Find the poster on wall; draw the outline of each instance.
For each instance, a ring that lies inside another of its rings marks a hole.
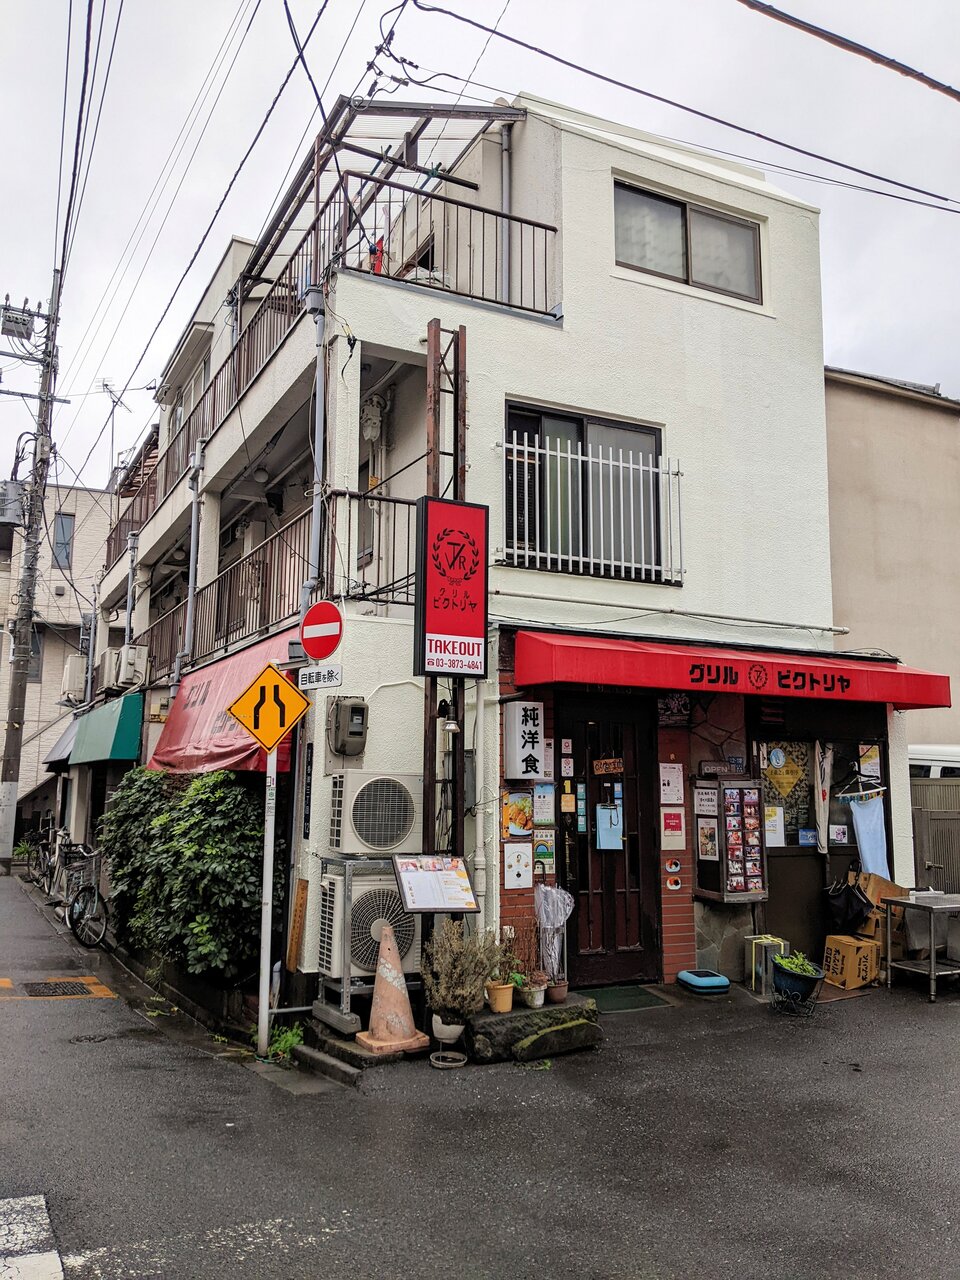
[[[538,827],[552,827],[555,823],[555,789],[553,783],[543,783],[534,785],[533,792],[533,826]]]
[[[860,744],[859,749],[859,772],[861,777],[880,781],[881,775],[881,768],[880,749],[879,745],[868,745]]]
[[[695,815],[709,816],[718,814],[718,805],[719,789],[714,787],[695,787],[694,792],[694,811]]]
[[[776,805],[766,805],[764,809],[764,826],[766,843],[768,847],[784,847],[785,841],[784,807]]]
[[[698,855],[701,860],[719,862],[720,854],[719,850],[718,823],[716,817],[701,817],[697,819],[698,839]]]
[[[531,841],[521,843],[515,842],[504,844],[504,882],[503,886],[505,890],[514,890],[533,887],[533,847]]]
[[[673,807],[667,806],[660,809],[661,819],[660,823],[661,845],[661,850],[683,850],[686,844],[685,821],[685,813],[683,807]]]
[[[555,858],[556,835],[555,830],[537,830],[534,835],[533,852],[535,862],[539,860],[545,864],[548,872],[552,872]]]
[[[529,789],[524,790],[503,790],[501,797],[501,838],[506,839],[528,836],[532,833],[534,823],[533,814],[533,792]]]
[[[417,546],[415,588],[414,675],[484,677],[487,673],[487,623],[488,507],[430,497],[421,497],[417,503]]]
[[[660,781],[660,804],[683,804],[684,798],[683,765],[672,763],[660,763],[659,767]]]

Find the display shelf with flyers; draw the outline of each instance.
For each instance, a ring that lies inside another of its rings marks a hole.
[[[761,784],[756,778],[724,777],[716,780],[696,780],[694,787],[694,811],[697,878],[696,896],[709,900],[728,902],[748,902],[765,901],[768,896],[767,864]]]

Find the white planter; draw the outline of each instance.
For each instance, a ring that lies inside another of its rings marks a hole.
[[[534,987],[526,986],[519,989],[519,995],[524,1004],[531,1008],[538,1008],[543,1006],[545,997],[546,987]]]
[[[459,1040],[465,1029],[465,1024],[447,1024],[435,1013],[432,1018],[432,1030],[434,1037],[444,1045],[450,1045]]]

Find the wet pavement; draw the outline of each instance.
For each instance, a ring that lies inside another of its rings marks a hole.
[[[604,1048],[526,1069],[509,1065],[436,1073],[424,1060],[368,1072],[359,1091],[319,1082],[315,1092],[295,1093],[244,1067],[244,1058],[154,996],[103,953],[83,951],[42,913],[15,878],[0,881],[0,1199],[31,1221],[42,1209],[63,1275],[83,1280],[309,1277],[560,1277],[682,1280],[726,1277],[955,1279],[960,1273],[953,1186],[958,1176],[960,995],[949,990],[931,1007],[917,985],[821,1006],[811,1021],[782,1020],[740,991],[715,1003],[679,994],[671,1005],[604,1017]],[[51,978],[78,982],[107,993],[52,1000],[22,995],[22,984]]]

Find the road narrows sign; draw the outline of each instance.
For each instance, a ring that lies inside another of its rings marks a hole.
[[[307,656],[316,661],[322,661],[330,657],[337,649],[342,639],[344,622],[342,613],[338,605],[331,601],[319,601],[309,608],[303,618],[300,629],[301,644]]]
[[[291,683],[275,665],[269,663],[241,695],[226,709],[267,752],[273,751],[282,739],[304,715],[312,703]]]

